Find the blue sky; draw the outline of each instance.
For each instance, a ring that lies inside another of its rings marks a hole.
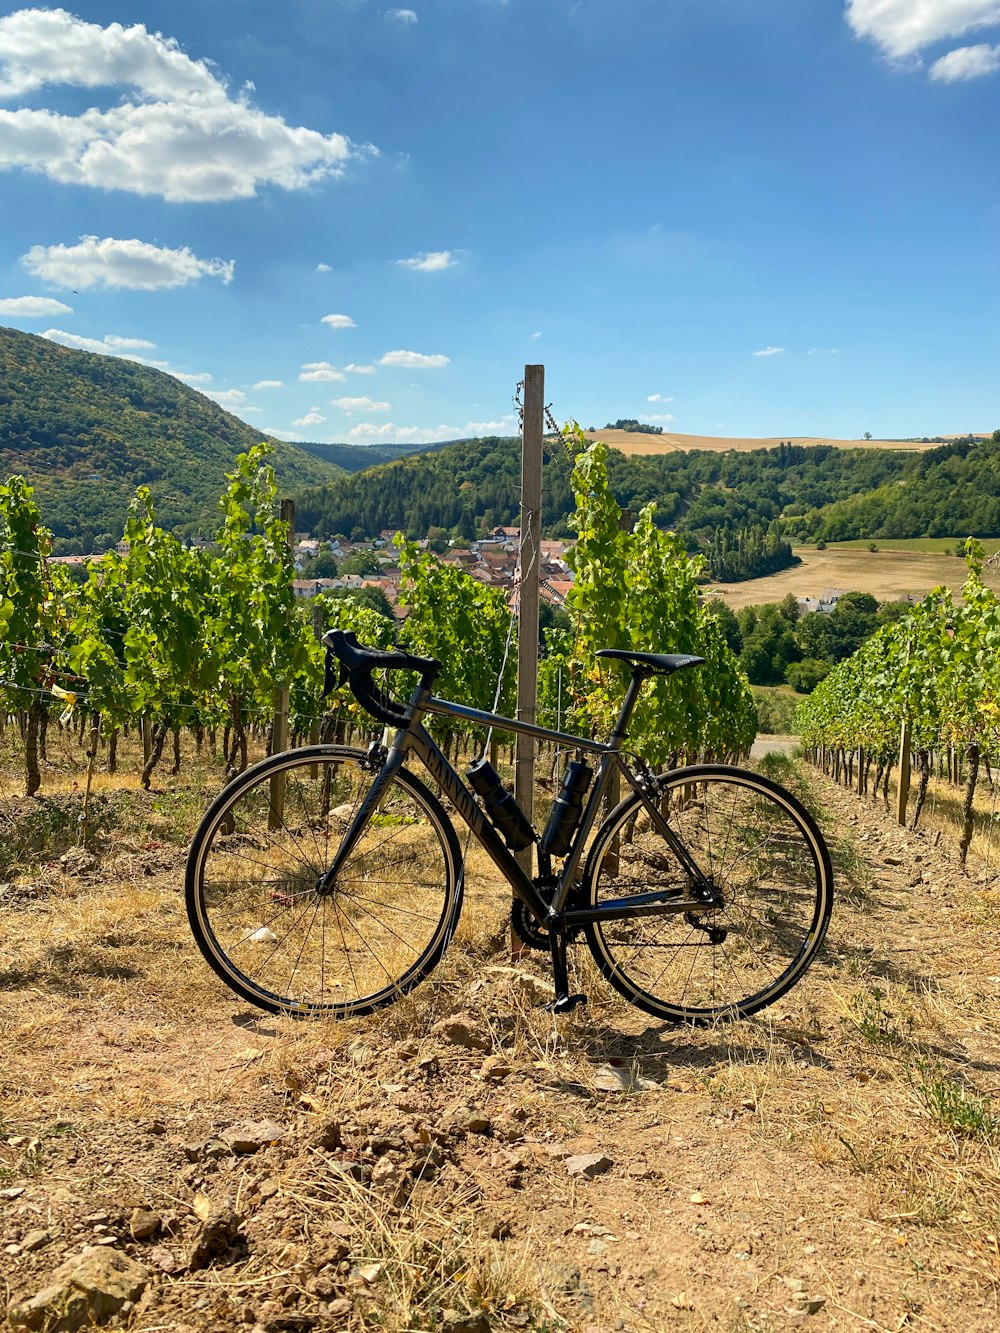
[[[731,435],[903,436],[992,429],[1000,424],[1000,170],[1000,0],[478,0],[269,0],[126,0],[60,9],[0,5],[0,323],[161,365],[258,427],[292,439],[417,441],[514,430],[510,396],[525,362],[543,362],[554,412],[588,425],[632,415],[680,432]]]

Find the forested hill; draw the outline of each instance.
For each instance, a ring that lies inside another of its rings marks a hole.
[[[834,540],[861,537],[947,535],[1000,536],[1000,434],[987,441],[958,440],[927,452],[783,444],[776,448],[742,452],[693,451],[631,457],[609,451],[609,480],[618,503],[634,511],[652,500],[657,504],[657,522],[705,543],[725,529],[735,532],[780,522],[784,537],[791,541]],[[405,458],[306,491],[299,497],[301,522],[319,535],[373,536],[385,528],[398,528],[417,536],[439,528],[443,534],[470,538],[496,525],[517,522],[520,478],[520,444],[516,439],[492,438],[455,443],[433,452]],[[569,484],[570,464],[560,446],[546,444],[543,527],[548,536],[565,535],[572,504]]]
[[[217,526],[216,502],[236,456],[263,438],[261,434],[172,376],[130,360],[68,349],[51,340],[0,327],[0,460],[5,474],[21,471],[36,488],[43,518],[57,537],[79,549],[89,550],[98,536],[120,537],[129,500],[140,483],[151,486],[160,523],[186,533],[211,533]],[[282,487],[290,492],[337,476],[339,468],[290,445],[278,444],[274,463]]]

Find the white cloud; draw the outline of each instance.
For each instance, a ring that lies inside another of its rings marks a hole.
[[[322,424],[326,421],[325,417],[313,409],[301,418],[294,420],[292,424],[296,426],[303,426],[307,427]]]
[[[184,286],[204,276],[220,277],[225,284],[231,282],[235,261],[198,259],[187,247],[176,249],[163,248],[134,239],[122,240],[84,236],[77,245],[33,246],[20,261],[30,272],[55,286],[80,290],[93,287],[122,288],[147,291]]]
[[[296,433],[276,428],[266,428],[262,433],[288,441],[293,441],[300,438]]]
[[[52,298],[33,296],[0,299],[0,316],[9,316],[21,318],[49,318],[73,313],[72,307]]]
[[[888,57],[899,58],[915,55],[925,47],[939,41],[958,36],[974,29],[1000,23],[1000,0],[848,0],[845,13],[848,22],[856,35],[874,40]]]
[[[387,11],[387,16],[406,24],[415,24],[419,21],[416,12],[411,9],[398,8]]]
[[[470,422],[463,427],[446,425],[430,428],[403,426],[390,422],[379,425],[372,423],[360,423],[348,433],[348,439],[422,443],[510,432],[513,417],[507,416],[498,421]]]
[[[398,366],[411,369],[440,368],[449,364],[449,357],[439,354],[427,355],[405,350],[397,350],[388,352],[381,357],[378,364],[388,366]]]
[[[240,414],[243,415],[250,413],[262,413],[264,409],[260,407],[247,405],[240,408]]]
[[[156,344],[146,340],[135,338],[124,338],[114,335],[106,335],[102,340],[90,338],[53,328],[43,332],[40,336],[72,348],[104,354],[128,356],[133,349],[154,349]],[[141,360],[145,358],[131,358]]]
[[[785,347],[768,346],[762,349],[752,352],[753,357],[768,357],[784,353]]]
[[[655,393],[647,396],[646,401],[650,403],[667,403],[673,401],[673,396],[665,396],[659,393]]]
[[[838,348],[811,348],[805,353],[809,356],[820,355],[839,355],[840,349]]]
[[[221,391],[204,391],[205,395],[223,406],[232,406],[241,405],[245,402],[246,394],[237,389],[230,389]]]
[[[346,411],[381,412],[391,410],[391,404],[383,401],[375,401],[368,397],[363,396],[359,397],[342,397],[331,401],[331,405],[338,407]]]
[[[542,335],[541,331],[536,331],[530,335],[532,339],[539,339]]]
[[[358,365],[350,363],[344,367],[346,372],[354,374],[362,374],[367,375],[375,373],[375,367],[371,365]]]
[[[263,184],[298,190],[330,176],[341,176],[352,157],[377,150],[356,148],[346,137],[288,125],[281,117],[263,113],[251,104],[249,84],[232,97],[224,80],[206,61],[189,58],[174,40],[149,31],[142,25],[87,23],[64,10],[23,9],[0,19],[0,98],[18,98],[53,85],[109,90],[107,110],[94,105],[76,114],[63,114],[44,108],[0,111],[0,168],[20,167],[44,174],[61,183],[120,189],[179,202],[252,198]]]
[[[981,44],[954,49],[933,63],[929,70],[929,75],[932,80],[948,83],[970,80],[997,72],[1000,68],[1000,45]]]
[[[643,419],[650,423],[669,423],[675,421],[675,417],[670,414],[645,414]]]
[[[276,380],[261,380],[252,385],[251,389],[257,391],[263,390],[278,389],[284,387],[282,381]]]
[[[298,378],[300,382],[323,381],[342,381],[346,378],[344,374],[328,363],[324,362],[305,363]]]
[[[316,265],[316,271],[320,273],[328,273],[332,271],[331,265],[321,262]]]
[[[416,271],[429,272],[442,271],[458,263],[451,251],[442,251],[440,252],[422,252],[416,256],[395,261],[397,265]]]
[[[168,373],[188,384],[194,385],[208,383],[212,381],[213,377],[209,372],[197,372],[191,373],[174,370],[169,368],[169,366],[164,366]]]
[[[321,317],[321,322],[335,329],[357,328],[355,321],[349,316],[342,314],[329,314]]]

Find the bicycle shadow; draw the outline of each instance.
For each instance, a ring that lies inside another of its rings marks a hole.
[[[824,1069],[834,1069],[834,1063],[816,1045],[813,1035],[792,1022],[746,1019],[735,1027],[726,1023],[700,1029],[695,1026],[653,1023],[640,1032],[626,1033],[599,1020],[580,1024],[573,1036],[591,1075],[609,1068],[621,1077],[621,1089],[610,1086],[599,1091],[645,1091],[657,1087],[668,1089],[686,1076],[695,1079],[728,1068],[765,1066],[775,1060],[792,1058],[798,1063]],[[590,1099],[596,1094],[594,1084],[557,1078],[550,1083],[551,1088]]]

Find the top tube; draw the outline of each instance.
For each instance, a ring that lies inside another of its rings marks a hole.
[[[550,729],[473,708],[436,697],[431,696],[421,703],[422,711],[447,716],[452,716],[481,725],[491,726],[498,730],[528,735],[541,739],[565,742],[572,746],[596,753],[605,754],[615,751],[618,747],[568,733]]]

